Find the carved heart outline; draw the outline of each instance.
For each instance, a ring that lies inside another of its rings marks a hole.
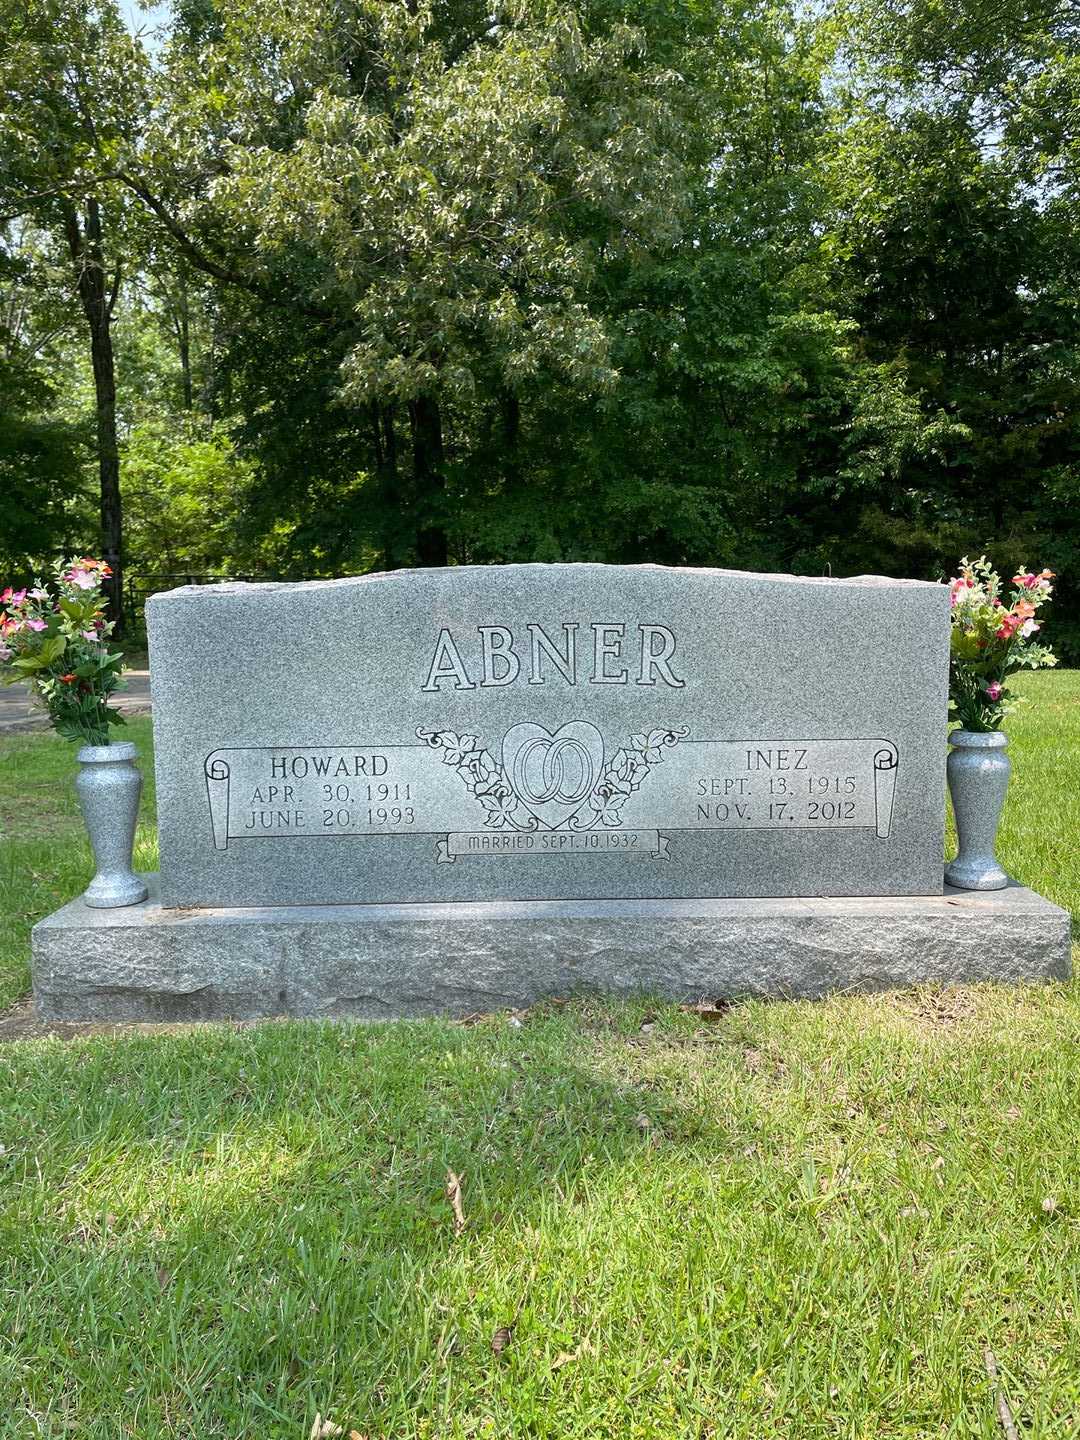
[[[603,772],[605,753],[604,739],[598,728],[586,721],[571,721],[553,733],[537,723],[527,722],[512,726],[504,735],[502,745],[502,763],[506,780],[523,806],[547,829],[556,830],[565,825],[587,802]]]

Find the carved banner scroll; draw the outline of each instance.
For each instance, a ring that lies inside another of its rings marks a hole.
[[[578,831],[560,830],[501,833],[483,832],[452,832],[437,842],[436,857],[438,863],[451,863],[461,857],[499,856],[510,854],[537,858],[571,855],[612,855],[658,859],[670,859],[669,837],[652,828]]]
[[[208,757],[205,766],[206,785],[211,815],[215,848],[222,851],[227,848],[229,831],[229,791],[230,767],[228,762],[220,753]]]
[[[867,829],[883,840],[890,836],[898,763],[897,747],[885,738],[722,740],[692,739],[685,727],[641,732],[614,746],[588,721],[569,721],[554,732],[530,721],[514,725],[491,747],[478,735],[419,729],[415,743],[298,747],[237,747],[211,752],[204,767],[214,847],[222,851],[234,840],[436,835],[435,858],[442,864],[461,858],[604,856],[667,858],[669,832],[745,829],[789,831]]]
[[[871,739],[787,739],[684,742],[665,759],[662,790],[649,796],[634,817],[661,828],[806,830],[869,829],[881,840],[890,836],[898,761],[898,749],[890,740]]]

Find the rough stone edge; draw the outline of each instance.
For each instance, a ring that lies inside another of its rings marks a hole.
[[[620,565],[601,562],[561,562],[554,565],[535,562],[524,562],[497,566],[454,566],[439,570],[414,568],[321,580],[248,582],[228,581],[205,585],[186,585],[155,593],[147,597],[146,608],[156,610],[163,601],[197,594],[211,597],[233,595],[250,596],[256,592],[309,591],[359,587],[387,581],[408,581],[420,576],[462,577],[461,583],[471,583],[478,574],[533,573],[557,569],[627,574],[652,573],[721,577],[728,579],[835,587],[916,589],[946,591],[941,582],[867,574],[846,577],[797,575],[784,572],[752,572],[716,567],[670,566],[650,563]]]
[[[168,912],[151,902],[124,911],[90,912],[77,900],[39,923],[31,934],[37,1018],[47,1021],[178,1022],[296,1017],[389,1019],[513,1008],[579,992],[629,996],[647,993],[674,999],[765,997],[811,999],[835,992],[875,991],[913,984],[1062,980],[1070,974],[1070,916],[1030,890],[1013,887],[989,896],[805,900],[677,902],[677,914],[667,902],[574,902],[573,913],[556,901],[469,905],[288,907],[235,911]]]

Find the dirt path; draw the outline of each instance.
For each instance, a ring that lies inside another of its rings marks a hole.
[[[48,726],[48,719],[32,706],[28,689],[21,683],[0,688],[0,735],[44,728]],[[149,672],[145,669],[126,671],[122,685],[116,696],[116,708],[126,715],[149,713],[151,706]]]
[[[54,1037],[66,1040],[94,1036],[117,1036],[135,1034],[157,1035],[174,1034],[204,1029],[212,1025],[221,1028],[243,1029],[259,1024],[277,1023],[271,1020],[174,1023],[49,1022],[38,1019],[34,1013],[31,996],[25,996],[0,1014],[0,1045],[21,1040]]]

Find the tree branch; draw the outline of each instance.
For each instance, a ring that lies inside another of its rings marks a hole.
[[[444,63],[447,68],[451,67],[463,58],[473,47],[497,33],[502,27],[498,21],[492,21],[481,30],[463,38],[456,46],[447,52],[444,57]]]
[[[237,286],[272,304],[288,306],[311,318],[327,323],[336,323],[339,317],[333,312],[292,297],[288,297],[234,268],[216,261],[201,248],[183,228],[161,200],[132,175],[120,170],[115,177],[128,187],[156,216],[186,259],[197,268],[223,282]]]
[[[122,272],[122,267],[121,262],[117,261],[114,272],[113,282],[111,288],[109,296],[106,302],[106,314],[111,317],[113,313],[118,296],[121,282]]]
[[[83,254],[83,239],[78,220],[78,216],[74,206],[69,198],[65,196],[62,204],[65,236],[68,242],[69,252],[77,270]]]

